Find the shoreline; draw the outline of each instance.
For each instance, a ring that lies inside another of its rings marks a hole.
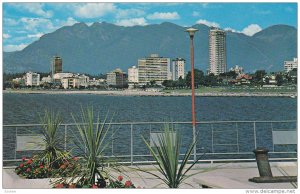
[[[67,91],[61,90],[63,91],[57,90],[52,91],[50,90],[3,90],[3,94],[11,93],[22,94],[77,94],[89,94],[96,95],[117,96],[191,96],[191,93],[181,93],[175,92],[169,93],[161,92],[139,91],[134,90],[114,91],[89,91],[81,90],[83,91],[77,90],[72,91],[68,90]],[[287,97],[296,96],[297,98],[297,92],[276,93],[276,92],[272,93],[260,92],[206,92],[204,93],[195,93],[195,96],[214,97],[220,97],[218,96],[227,97]]]

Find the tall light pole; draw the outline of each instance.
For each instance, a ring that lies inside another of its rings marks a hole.
[[[195,32],[199,30],[193,28],[189,28],[185,31],[188,32],[190,37],[190,45],[191,67],[191,80],[192,98],[192,118],[193,136],[193,143],[197,142],[196,141],[196,132],[195,128],[196,124],[195,105],[195,96],[194,79],[194,47],[193,40]],[[194,147],[194,160],[195,162],[197,158],[196,153],[196,144]]]

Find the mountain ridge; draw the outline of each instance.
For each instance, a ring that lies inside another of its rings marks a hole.
[[[50,65],[52,56],[59,55],[63,58],[63,67],[64,71],[68,71],[84,73],[106,73],[118,67],[125,71],[131,66],[136,65],[138,59],[148,56],[152,53],[157,53],[161,56],[173,58],[179,57],[187,59],[186,70],[189,70],[189,39],[188,34],[184,31],[186,28],[170,22],[140,26],[124,27],[104,22],[96,22],[89,26],[82,22],[77,23],[72,26],[65,26],[58,29],[51,33],[46,34],[40,37],[40,39],[32,43],[21,51],[3,53],[4,63],[4,71],[9,72],[38,71],[46,72],[50,70]],[[290,60],[297,55],[297,28],[286,25],[274,25],[262,30],[252,36],[248,36],[241,33],[227,31],[227,69],[235,65],[243,66],[246,71],[254,71],[258,69],[265,69],[269,71],[283,70],[283,60]],[[208,33],[210,28],[203,24],[197,24],[192,27],[199,29],[195,36],[194,44],[195,46],[195,68],[205,71],[209,62],[208,47]]]

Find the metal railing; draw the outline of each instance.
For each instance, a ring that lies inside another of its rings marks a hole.
[[[297,156],[297,144],[290,144],[280,145],[274,144],[272,135],[274,131],[297,131],[297,120],[285,120],[283,121],[213,121],[197,122],[196,129],[199,133],[197,137],[196,152],[192,157],[198,157],[204,154],[203,161],[233,160],[249,160],[254,159],[253,150],[259,147],[264,147],[270,150],[270,158],[295,159]],[[170,124],[175,125],[175,129],[182,129],[182,137],[183,151],[193,139],[192,126],[192,122],[122,122],[120,123],[109,123],[111,126],[111,137],[109,149],[105,151],[105,156],[117,158],[122,162],[132,164],[152,161],[150,153],[141,138],[143,137],[150,142],[151,133],[160,131],[164,124]],[[17,151],[17,137],[30,134],[40,134],[43,125],[39,124],[15,124],[13,125],[3,125],[3,162],[19,161],[23,155],[28,156],[35,152],[29,151]],[[74,147],[70,138],[77,135],[76,123],[70,123],[68,124],[61,124],[58,131],[64,140],[62,149],[69,150]],[[76,148],[73,152],[76,156]],[[118,133],[113,133],[116,129]]]

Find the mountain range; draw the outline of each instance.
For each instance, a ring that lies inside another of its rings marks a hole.
[[[44,72],[49,72],[52,58],[56,55],[61,56],[63,60],[63,72],[76,72],[94,74],[106,73],[120,67],[125,72],[130,66],[137,65],[138,58],[142,58],[154,53],[171,59],[179,57],[186,59],[186,70],[190,69],[189,37],[185,30],[187,28],[168,22],[143,26],[124,27],[104,22],[100,23],[96,22],[89,26],[84,23],[78,23],[71,26],[64,26],[51,33],[45,34],[22,50],[13,52],[4,52],[3,55],[4,72],[23,72],[27,71]],[[236,65],[242,66],[246,72],[252,72],[260,69],[264,69],[268,71],[278,71],[283,70],[283,61],[292,59],[297,56],[297,28],[285,25],[274,25],[260,31],[252,36],[248,36],[242,33],[227,31],[226,36],[227,62],[227,69]],[[202,24],[198,24],[193,26],[199,30],[195,35],[194,41],[195,49],[195,68],[206,70],[209,60],[209,27]]]

